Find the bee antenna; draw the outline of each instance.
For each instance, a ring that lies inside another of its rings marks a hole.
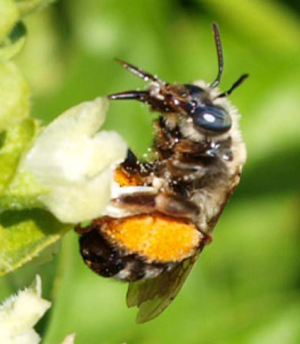
[[[149,96],[149,92],[147,91],[138,91],[132,90],[134,91],[128,91],[112,94],[108,95],[108,99],[113,100],[137,100],[143,102],[147,102],[147,100]]]
[[[234,89],[235,89],[243,83],[245,79],[249,77],[249,74],[243,74],[231,87],[230,89],[222,93],[215,97],[217,98],[226,97],[230,95]]]
[[[122,65],[123,67],[132,73],[143,79],[145,81],[151,80],[154,81],[159,81],[157,77],[156,76],[144,71],[129,63],[120,59],[116,58],[115,61]]]
[[[219,84],[223,73],[224,63],[222,48],[221,40],[218,26],[216,22],[213,22],[212,25],[214,36],[216,46],[218,61],[218,74],[215,80],[210,86],[210,88],[214,88],[218,86]]]

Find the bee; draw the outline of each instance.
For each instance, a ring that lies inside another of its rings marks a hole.
[[[239,180],[246,157],[245,145],[238,127],[239,114],[227,99],[231,92],[247,78],[248,74],[242,75],[228,91],[222,93],[217,90],[223,71],[223,56],[218,24],[212,24],[218,59],[218,73],[216,79],[210,84],[201,81],[190,84],[171,84],[126,62],[117,60],[124,68],[146,81],[150,81],[148,88],[142,92],[134,90],[108,95],[109,100],[135,100],[148,104],[151,110],[159,113],[159,117],[154,122],[154,138],[152,158],[150,162],[141,161],[129,149],[127,158],[114,170],[114,181],[117,187],[108,206],[106,215],[94,220],[86,227],[78,225],[76,229],[80,236],[80,251],[84,261],[94,272],[105,277],[113,277],[119,280],[129,282],[127,301],[129,307],[138,306],[137,322],[142,323],[157,317],[175,298],[204,247],[212,241],[212,232],[226,204]]]

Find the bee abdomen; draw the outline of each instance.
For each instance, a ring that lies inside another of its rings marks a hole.
[[[99,232],[95,229],[94,229],[80,236],[80,251],[83,258],[86,264],[94,271],[98,274],[104,277],[111,277],[115,275],[124,269],[125,265],[119,253],[114,249],[112,245],[107,242]]]
[[[86,264],[95,272],[104,277],[113,277],[125,281],[133,281],[144,278],[153,278],[157,276],[161,273],[175,264],[195,254],[199,248],[205,237],[191,221],[169,217],[165,215],[157,213],[145,214],[118,219],[106,217],[93,221],[89,227],[85,228],[77,227],[77,232],[82,234],[80,241],[80,248],[81,254]]]
[[[119,280],[128,282],[135,281],[144,278],[152,278],[157,276],[166,269],[165,265],[157,263],[153,264],[146,263],[143,259],[134,254],[125,254],[127,253],[116,249],[103,237],[102,233],[95,228],[90,231],[83,234],[80,238],[80,251],[83,258],[88,267],[96,273],[104,277],[113,277]]]

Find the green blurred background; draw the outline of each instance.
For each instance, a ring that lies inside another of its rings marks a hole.
[[[135,325],[134,320],[136,311],[126,309],[125,302],[126,285],[99,277],[84,266],[78,251],[78,237],[72,232],[63,238],[58,256],[46,264],[29,264],[1,279],[0,290],[1,299],[31,281],[37,272],[41,274],[44,285],[44,297],[53,301],[53,307],[37,327],[44,338],[43,344],[59,343],[68,333],[77,332],[77,343],[93,344],[106,343],[150,344],[154,343],[229,344],[235,343],[259,344],[300,343],[300,212],[300,11],[300,3],[296,0],[275,1],[247,0],[240,1],[228,0],[127,0],[62,0],[26,20],[29,33],[26,48],[16,59],[31,85],[33,114],[47,123],[66,109],[82,101],[124,90],[144,87],[144,83],[113,62],[113,58],[120,57],[170,82],[184,83],[199,79],[213,81],[217,71],[217,61],[211,26],[213,20],[219,24],[225,57],[225,70],[221,88],[226,91],[242,73],[248,72],[251,76],[230,98],[242,114],[241,125],[248,152],[248,159],[240,184],[216,228],[212,245],[205,250],[175,302],[157,319],[144,325]],[[135,152],[142,156],[152,141],[151,124],[153,117],[146,106],[131,102],[111,103],[106,127],[120,132]]]

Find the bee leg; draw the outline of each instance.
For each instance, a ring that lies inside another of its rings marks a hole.
[[[157,194],[149,193],[137,193],[133,194],[122,195],[118,198],[113,201],[113,205],[126,210],[130,213],[134,214],[139,213],[149,213],[157,211],[163,214],[168,215],[175,217],[190,219],[195,219],[199,213],[199,209],[196,204],[190,201],[184,197],[180,195],[168,195],[161,193]]]
[[[135,170],[137,170],[139,163],[138,165],[138,160],[136,156],[131,149],[128,149],[127,154],[127,156],[123,163],[122,162],[121,166],[124,167],[129,173],[130,171],[135,172]]]
[[[138,174],[142,177],[143,176],[148,176],[154,169],[154,168],[153,164],[145,162],[141,162],[133,152],[129,149],[128,148],[127,156],[123,163],[121,163],[121,167],[127,172],[131,174]]]
[[[155,211],[155,199],[157,194],[153,193],[141,192],[136,192],[133,194],[126,194],[122,195],[117,198],[112,200],[111,203],[114,207],[120,208],[126,210],[130,215],[141,213],[150,213]]]
[[[180,153],[181,154],[190,154],[194,155],[205,154],[207,150],[211,149],[210,143],[206,142],[193,142],[189,140],[185,139],[181,139],[177,144],[176,142],[176,152]]]
[[[178,160],[173,160],[168,163],[169,172],[170,171],[172,171],[172,175],[176,177],[181,180],[185,180],[190,176],[196,173],[197,173],[198,176],[200,173],[204,175],[206,171],[204,167],[199,164],[193,163],[188,163],[182,162]]]
[[[195,219],[199,213],[199,207],[195,203],[190,201],[184,197],[180,195],[169,195],[161,193],[156,196],[155,203],[156,210],[164,214],[176,217],[191,219]]]

